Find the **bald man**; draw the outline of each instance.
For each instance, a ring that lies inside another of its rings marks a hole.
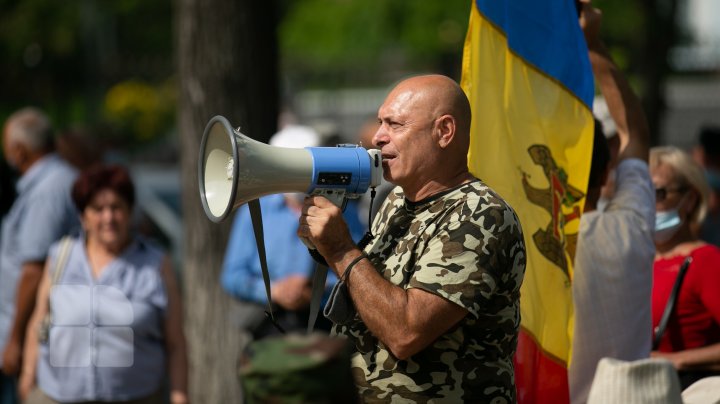
[[[346,336],[354,345],[352,371],[360,394],[365,402],[398,400],[449,402],[515,402],[513,359],[520,320],[519,293],[525,270],[525,249],[519,221],[514,211],[498,194],[468,172],[467,161],[471,116],[469,103],[461,88],[452,79],[437,75],[412,77],[397,85],[389,94],[378,113],[379,127],[372,141],[382,152],[385,179],[397,186],[384,202],[372,225],[373,239],[363,250],[353,243],[339,209],[322,197],[306,197],[298,231],[299,236],[309,238],[340,279],[325,313],[335,324],[333,333]]]

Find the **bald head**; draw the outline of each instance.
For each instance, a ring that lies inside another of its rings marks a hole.
[[[406,79],[394,87],[378,111],[380,125],[373,139],[374,144],[380,148],[383,156],[384,177],[388,181],[402,187],[409,200],[417,200],[450,187],[468,179],[467,157],[471,116],[469,103],[462,89],[450,78],[439,75],[426,75]]]
[[[391,92],[387,99],[394,95],[400,96],[412,101],[418,112],[424,111],[432,116],[437,117],[444,115],[450,115],[455,118],[456,132],[455,144],[463,144],[466,150],[469,145],[469,137],[471,121],[471,109],[467,96],[459,85],[451,78],[441,75],[422,75],[403,80]]]

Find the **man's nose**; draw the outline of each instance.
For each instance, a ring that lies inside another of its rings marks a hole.
[[[389,142],[389,138],[387,132],[384,127],[384,125],[380,125],[378,129],[372,139],[373,145],[379,148],[381,148],[381,147]]]

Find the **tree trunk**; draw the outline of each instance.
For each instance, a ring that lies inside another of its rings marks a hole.
[[[665,96],[665,82],[670,70],[668,59],[669,51],[676,41],[677,27],[676,17],[678,5],[678,0],[645,0],[640,3],[646,19],[644,26],[644,45],[641,50],[640,67],[640,76],[643,83],[642,100],[650,132],[652,146],[660,144],[664,134],[660,133],[662,125],[661,120],[666,109]]]
[[[198,0],[176,0],[175,33],[180,87],[178,122],[181,150],[181,172],[183,187],[184,246],[183,275],[185,314],[190,364],[190,398],[193,403],[236,403],[242,401],[235,367],[241,338],[227,319],[232,300],[221,290],[219,279],[231,220],[216,225],[206,217],[200,203],[197,172],[199,145],[206,122],[214,115],[224,115],[234,127],[241,126],[243,134],[265,142],[275,132],[278,109],[277,53],[275,5],[273,1]]]

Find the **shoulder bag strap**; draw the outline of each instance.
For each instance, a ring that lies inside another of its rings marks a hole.
[[[670,318],[674,310],[684,277],[692,261],[692,257],[688,256],[684,261],[680,268],[675,282],[669,298],[660,321],[654,332],[654,336],[652,350],[657,350],[661,339],[667,327]]]
[[[66,236],[61,239],[58,257],[54,268],[54,272],[52,275],[51,283],[51,287],[55,285],[58,281],[62,275],[66,266],[67,260],[69,256],[70,249],[73,240],[71,236]]]
[[[50,287],[47,298],[47,305],[48,305],[46,313],[42,320],[38,330],[39,336],[39,340],[42,342],[46,342],[49,335],[49,330],[52,319],[52,308],[50,302],[50,293],[52,292],[52,288],[56,285],[65,269],[73,241],[72,236],[65,236],[60,240],[59,250],[52,275]]]

